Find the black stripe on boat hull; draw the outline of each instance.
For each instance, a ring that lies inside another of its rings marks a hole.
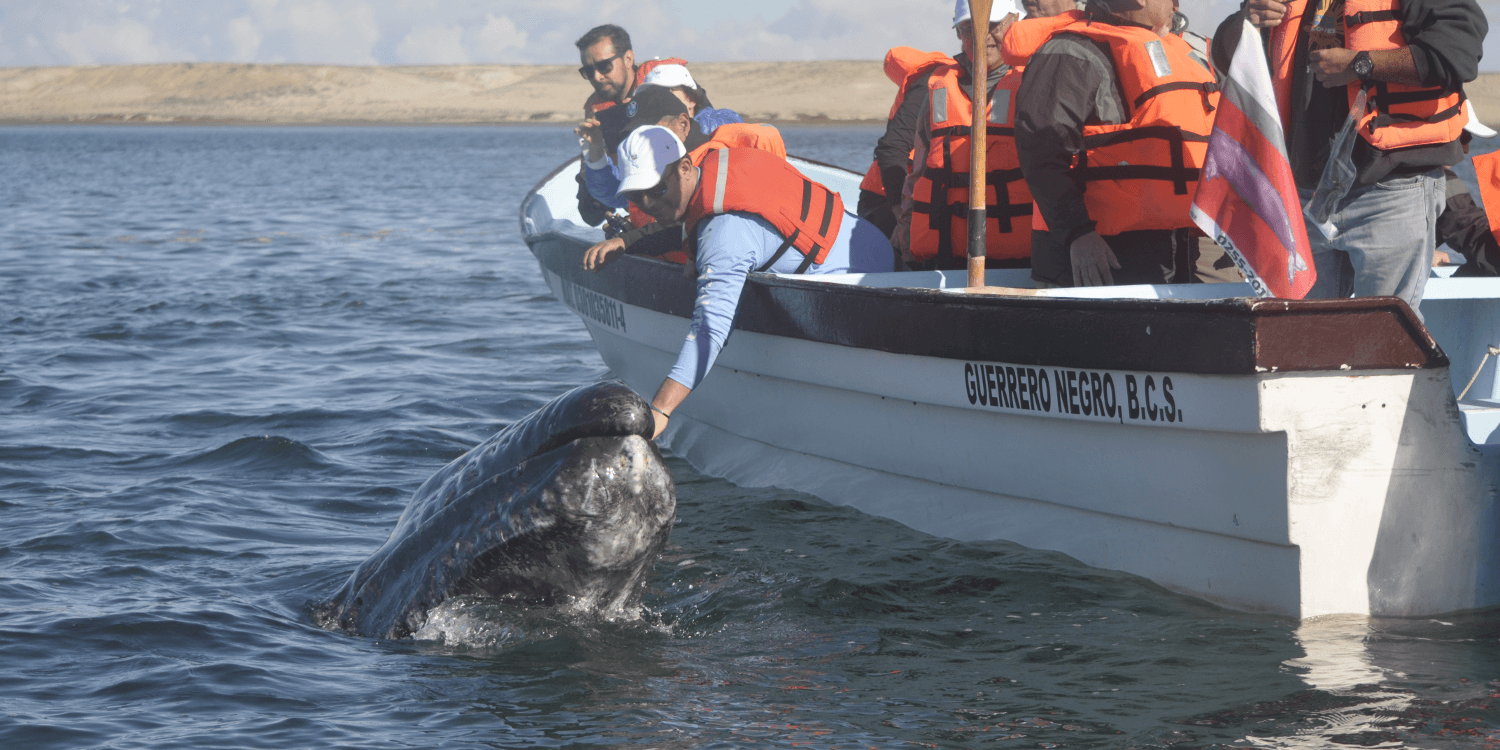
[[[734,326],[740,330],[894,353],[964,360],[1091,369],[1222,374],[1240,374],[1271,371],[1354,370],[1447,367],[1447,359],[1405,304],[1394,298],[1304,301],[1237,299],[1204,301],[1075,299],[1044,297],[967,296],[927,289],[858,287],[753,273],[745,288]],[[594,274],[579,267],[584,246],[565,235],[545,234],[526,238],[543,266],[565,279],[628,304],[684,318],[692,316],[694,282],[684,276],[680,265],[638,256],[624,256]]]

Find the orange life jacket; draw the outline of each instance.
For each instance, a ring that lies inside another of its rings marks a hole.
[[[1206,151],[1219,96],[1213,73],[1194,60],[1189,45],[1176,35],[1161,36],[1146,28],[1089,22],[1080,18],[1053,32],[1078,34],[1108,45],[1129,118],[1126,123],[1085,125],[1082,130],[1084,151],[1075,157],[1074,170],[1085,184],[1085,204],[1100,236],[1108,236],[1130,231],[1192,228],[1189,209]],[[1047,229],[1039,211],[1033,218],[1034,229]]]
[[[926,52],[903,46],[890,49],[885,57],[884,70],[888,78],[899,87],[888,116],[888,121],[893,118],[903,103],[908,83],[914,78],[941,65],[955,63],[947,55],[937,52]],[[885,192],[878,165],[873,161],[860,185],[860,189],[884,196]],[[908,156],[908,166],[915,157],[914,151]]]
[[[731,147],[759,149],[785,159],[786,153],[784,142],[778,130],[774,126],[757,124],[728,123],[718,127],[708,141],[687,154],[695,165],[701,158],[701,154],[711,149]],[[651,223],[656,220],[630,201],[627,205],[628,219],[636,228]],[[670,251],[660,255],[661,259],[676,263],[686,263],[689,257],[681,251]]]
[[[1483,205],[1492,234],[1500,239],[1500,152],[1492,152],[1486,154],[1473,156],[1472,160]]]
[[[1465,95],[1462,90],[1455,92],[1391,83],[1354,81],[1347,86],[1348,98],[1351,107],[1361,87],[1369,88],[1369,107],[1359,129],[1360,135],[1373,146],[1383,150],[1450,142],[1458,138],[1466,121],[1463,105]],[[1400,0],[1345,0],[1345,48],[1357,51],[1374,51],[1396,49],[1408,45],[1401,32]],[[1271,32],[1269,56],[1274,88],[1284,128],[1291,130],[1291,92],[1298,35],[1304,24],[1309,0],[1290,0],[1287,16]]]
[[[931,141],[924,159],[924,170],[913,190],[910,253],[921,262],[942,255],[958,258],[967,258],[972,102],[968,91],[960,84],[961,66],[954,64],[935,70],[927,83],[931,116]],[[986,137],[986,223],[986,257],[998,259],[1030,258],[1031,223],[1021,219],[1032,214],[1032,197],[1019,167],[1013,129],[1015,93],[1022,78],[1022,68],[1013,68],[998,81],[989,101]]]
[[[774,126],[759,124],[727,123],[718,127],[707,141],[688,153],[689,158],[696,164],[702,152],[713,149],[730,147],[760,149],[774,154],[785,159],[787,154],[783,140],[778,130]],[[628,218],[634,226],[641,227],[656,220],[631,202],[627,207]],[[681,261],[674,257],[670,259],[676,262],[685,262],[685,256]],[[691,127],[699,127],[695,121]]]
[[[1024,67],[1035,52],[1048,40],[1061,29],[1085,18],[1085,13],[1073,9],[1056,16],[1023,19],[1013,23],[1002,40],[1001,50],[1003,63],[1014,67]]]
[[[679,58],[649,60],[639,64],[636,69],[634,79],[630,89],[632,94],[645,80],[648,73],[658,65],[671,64],[687,65],[687,61]],[[611,100],[599,100],[599,95],[596,91],[585,101],[585,111],[595,113],[608,109],[618,104]]]
[[[804,176],[785,160],[763,150],[731,147],[698,151],[695,163],[700,169],[698,186],[682,219],[685,242],[691,254],[696,254],[698,222],[712,216],[737,211],[755,214],[769,221],[786,240],[771,259],[758,270],[766,270],[792,246],[806,256],[796,273],[823,262],[839,232],[844,214],[843,203],[838,193]]]

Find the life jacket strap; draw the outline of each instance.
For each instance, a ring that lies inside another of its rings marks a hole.
[[[1208,95],[1218,92],[1220,88],[1219,84],[1212,82],[1179,81],[1164,84],[1148,89],[1135,99],[1134,108],[1138,109],[1151,99],[1161,94],[1173,91],[1184,90],[1196,90],[1202,92],[1206,105]],[[1207,111],[1213,111],[1211,105]]]
[[[1199,180],[1200,168],[1186,166],[1185,143],[1190,141],[1207,143],[1210,136],[1187,132],[1177,127],[1163,125],[1129,129],[1084,136],[1085,151],[1080,152],[1077,168],[1085,181],[1108,181],[1134,179],[1144,179],[1170,181],[1174,183],[1174,194],[1185,195],[1188,191],[1188,183]],[[1171,162],[1170,166],[1154,165],[1110,165],[1092,166],[1087,163],[1088,149],[1147,139],[1167,140],[1171,146]]]
[[[1440,89],[1424,89],[1409,91],[1390,92],[1385,82],[1374,83],[1375,94],[1373,100],[1378,113],[1370,122],[1368,127],[1372,133],[1377,129],[1399,123],[1410,123],[1414,122],[1437,123],[1460,115],[1466,98],[1466,92],[1459,91],[1458,102],[1452,106],[1429,116],[1422,116],[1405,113],[1393,113],[1389,111],[1390,106],[1440,100],[1450,95]]]
[[[800,229],[794,229],[791,235],[780,245],[767,262],[757,269],[757,272],[766,272],[792,247],[795,241],[800,234]],[[798,274],[802,271],[799,267]]]
[[[944,137],[952,137],[956,136],[968,138],[972,135],[972,127],[963,125],[956,125],[932,129],[931,138]],[[991,125],[987,129],[987,136],[1008,137],[1014,138],[1014,128]]]
[[[1344,16],[1344,23],[1346,28],[1370,23],[1386,21],[1401,21],[1396,11],[1392,10],[1376,10],[1374,11],[1363,11]]]

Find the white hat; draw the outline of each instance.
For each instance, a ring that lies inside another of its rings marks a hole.
[[[1466,100],[1467,122],[1464,127],[1464,130],[1479,138],[1491,138],[1497,136],[1497,131],[1483,124],[1478,118],[1472,100]]]
[[[661,64],[652,68],[641,85],[655,85],[670,88],[678,86],[684,86],[690,89],[697,89],[698,85],[685,66],[678,64]]]
[[[989,22],[993,23],[1002,21],[1006,16],[1013,13],[1021,17],[1025,17],[1025,11],[1021,6],[1019,0],[996,0],[991,6]],[[956,4],[953,24],[955,28],[965,21],[971,19],[970,0],[956,0]]]
[[[686,153],[685,145],[671,130],[657,125],[652,125],[639,128],[632,132],[618,148],[618,161],[622,175],[617,194],[648,189],[657,186],[665,169],[682,158]]]

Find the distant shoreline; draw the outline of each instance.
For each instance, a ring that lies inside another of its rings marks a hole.
[[[171,63],[165,64],[0,69],[0,124],[7,125],[389,126],[570,124],[581,118],[581,104],[592,90],[571,65],[336,66],[217,63]],[[819,125],[883,125],[897,88],[884,75],[882,61],[834,61],[703,63],[689,66],[716,106],[735,110],[749,122]],[[1500,126],[1500,73],[1484,73],[1465,90],[1484,122]]]
[[[177,63],[169,64],[0,69],[0,125],[49,125],[72,124],[249,126],[296,125],[493,125],[574,123],[582,117],[582,104],[592,90],[572,66],[471,65],[390,67],[385,66],[273,65],[222,63]],[[748,121],[781,124],[846,125],[883,123],[897,88],[885,77],[881,61],[818,61],[767,63],[703,63],[690,66],[716,106],[733,109]]]

